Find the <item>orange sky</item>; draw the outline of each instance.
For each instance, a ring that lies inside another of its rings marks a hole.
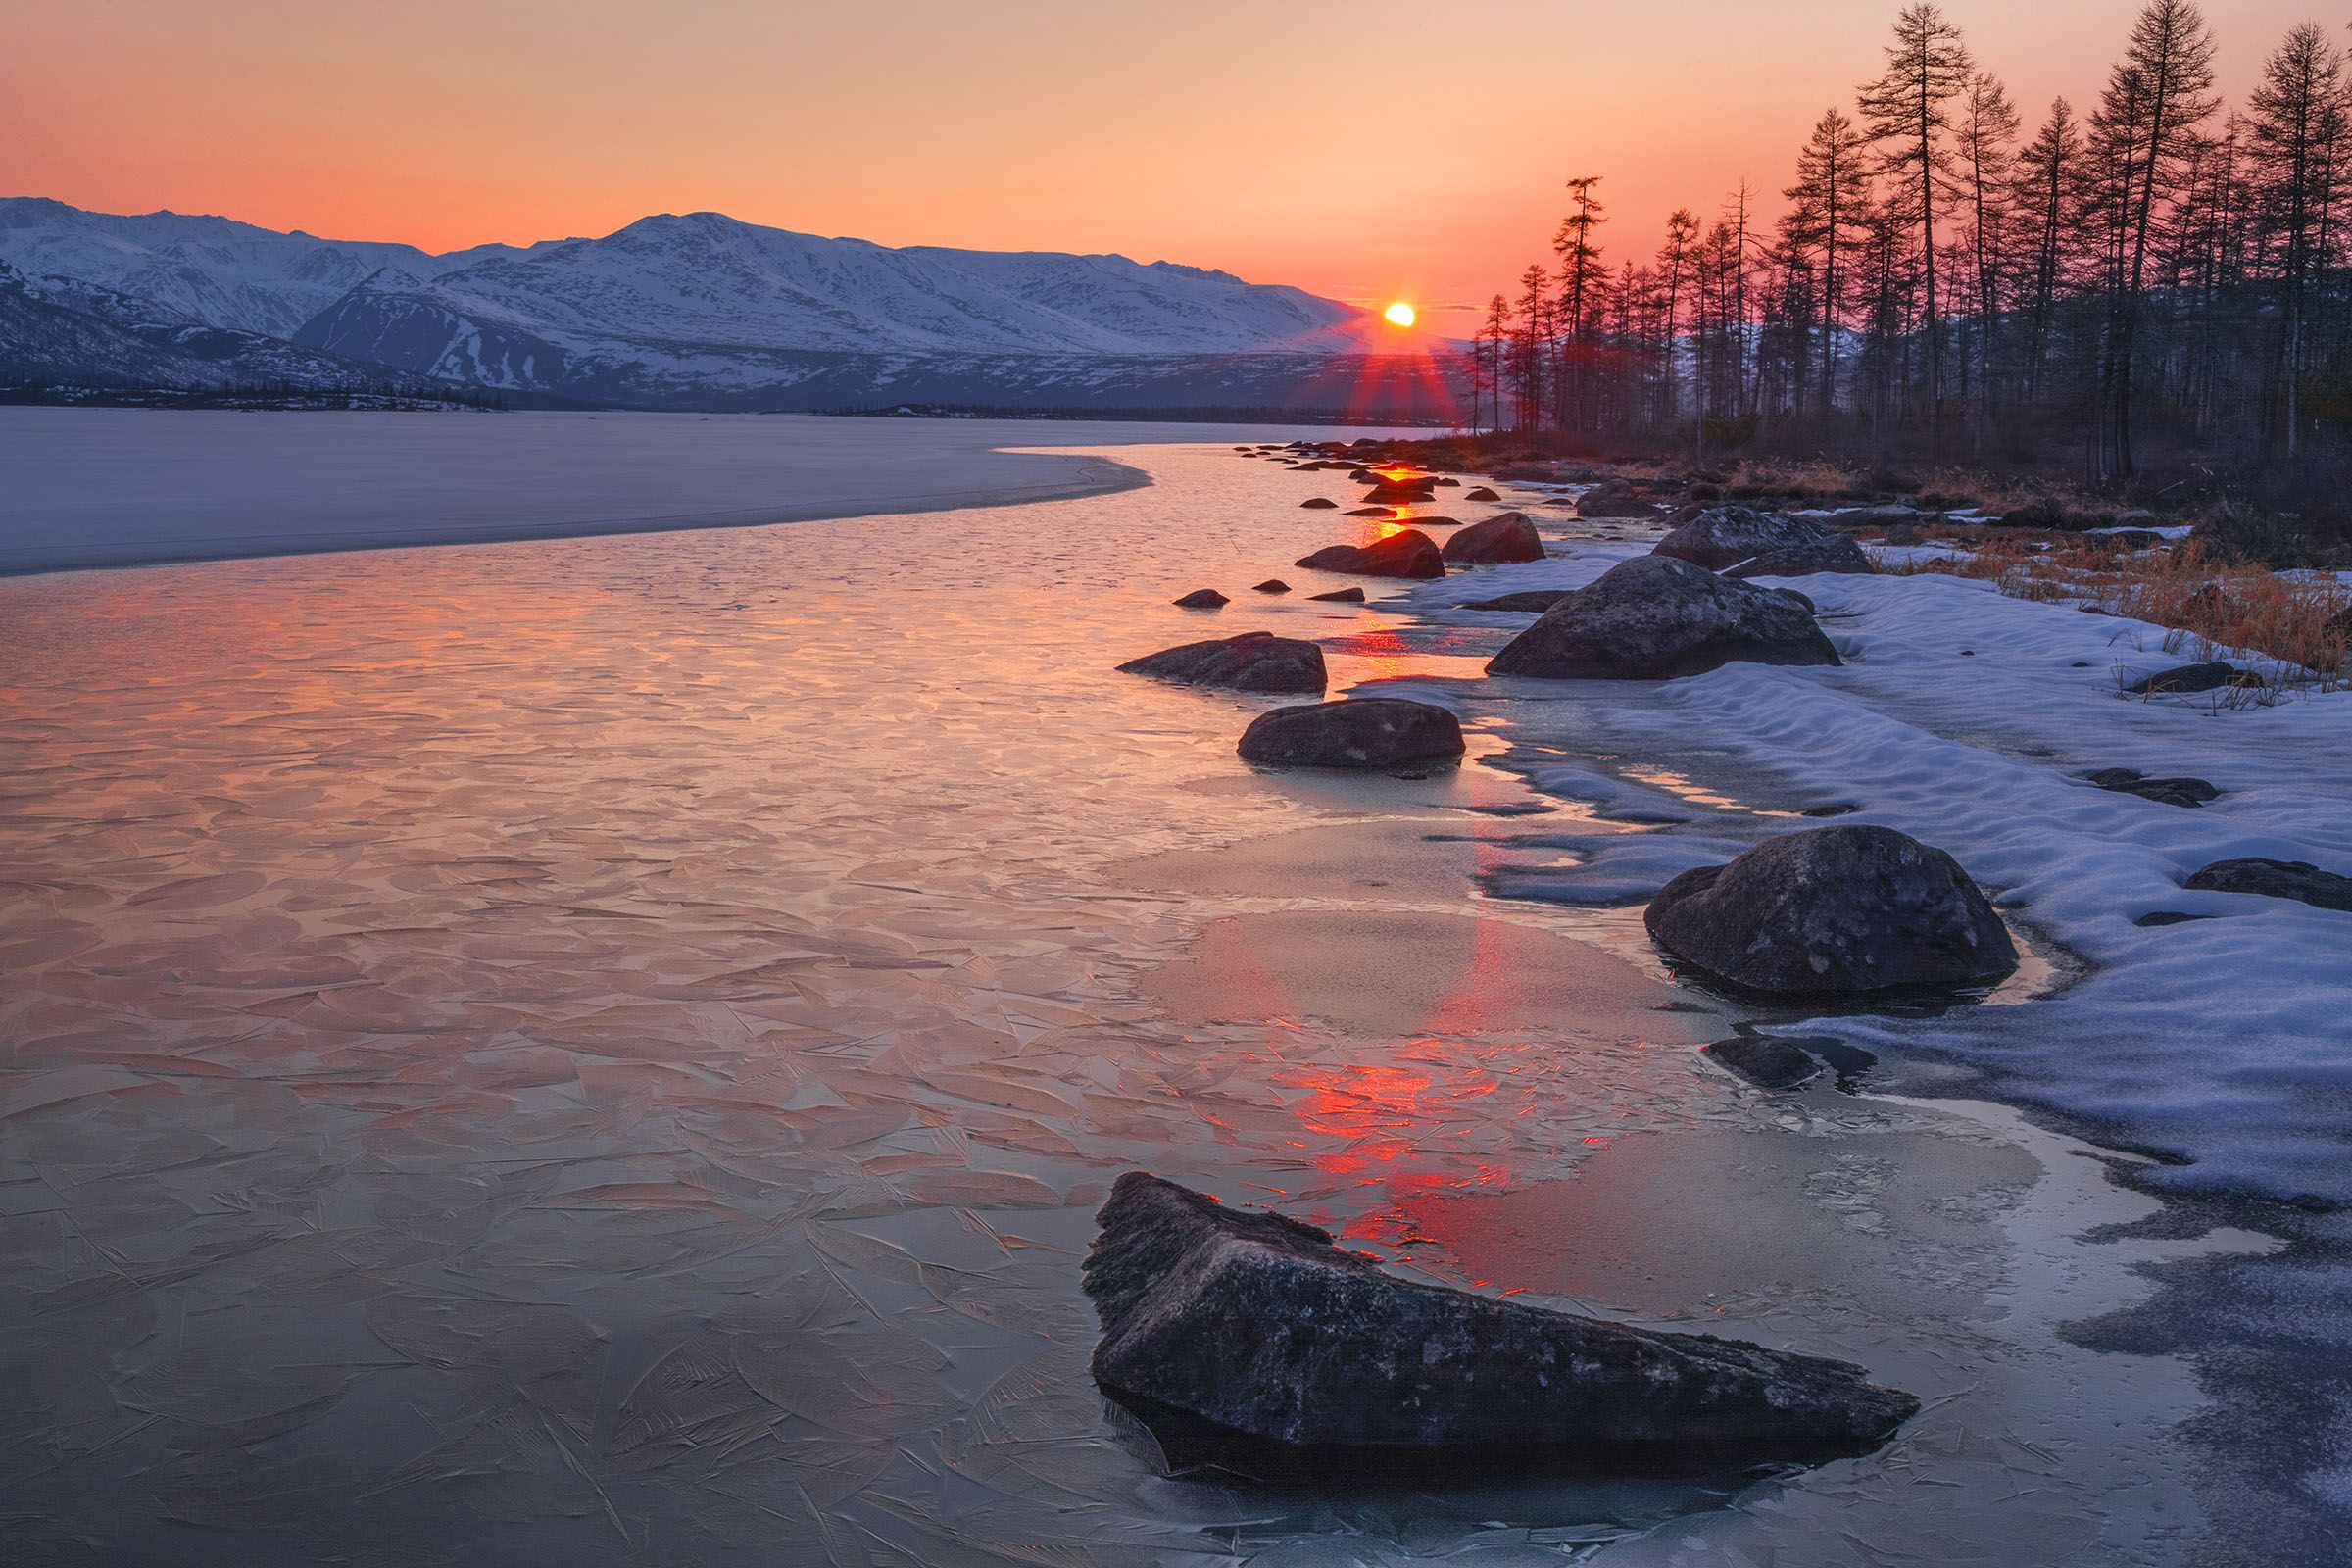
[[[1649,248],[1668,208],[1711,209],[1740,174],[1777,191],[1812,120],[1875,70],[1896,0],[1462,0],[1458,2],[1030,0],[812,4],[790,0],[0,0],[0,194],[42,194],[104,211],[205,211],[339,237],[402,239],[433,249],[608,231],[649,212],[715,209],[752,221],[899,244],[1101,251],[1206,265],[1365,303],[1480,301],[1547,250],[1567,174],[1602,173],[1610,252]],[[2138,0],[1950,0],[1945,8],[2034,119],[2054,92],[2091,99]],[[2286,26],[2311,13],[2298,0],[2206,0],[2234,96]]]

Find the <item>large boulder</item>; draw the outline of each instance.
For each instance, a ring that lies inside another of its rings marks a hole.
[[[1583,518],[1636,518],[1654,516],[1659,510],[1656,506],[1634,495],[1630,484],[1622,479],[1608,479],[1594,485],[1577,497],[1576,514]]]
[[[1320,648],[1312,642],[1279,637],[1262,630],[1232,637],[1185,644],[1121,663],[1119,670],[1186,683],[1268,693],[1320,693],[1326,688],[1327,671]]]
[[[1537,561],[1544,558],[1544,545],[1532,522],[1521,513],[1507,512],[1470,525],[1450,537],[1442,551],[1444,561],[1458,564],[1499,564]]]
[[[2298,901],[2321,908],[2352,912],[2352,877],[2322,870],[2310,862],[2278,860],[2261,858],[2242,858],[2214,862],[2193,873],[2184,884],[2189,889],[2258,895]]]
[[[2020,962],[2014,944],[1988,901],[1948,855],[1884,826],[1842,825],[1790,833],[1767,841],[1724,865],[1692,869],[1668,882],[1646,907],[1645,926],[1661,949],[1741,990],[1774,996],[1843,997],[1924,988],[1945,989],[1989,984],[2012,974]]]
[[[1142,1171],[1122,1174],[1097,1217],[1101,1226],[1082,1277],[1103,1330],[1091,1366],[1102,1390],[1146,1422],[1177,1460],[1213,1456],[1311,1462],[1350,1471],[1379,1460],[1409,1465],[1458,1457],[1527,1467],[1578,1456],[1679,1463],[1694,1449],[1741,1458],[1822,1458],[1875,1447],[1919,1408],[1911,1395],[1872,1384],[1861,1366],[1700,1335],[1659,1333],[1395,1277],[1361,1254],[1337,1248],[1328,1232],[1271,1212],[1238,1209]]]
[[[1800,665],[1837,665],[1840,660],[1808,612],[1787,595],[1725,578],[1676,558],[1650,556],[1625,561],[1586,587],[1567,594],[1488,662],[1489,673],[1555,678],[1664,679],[1696,674],[1736,662]]]
[[[1433,578],[1445,576],[1444,558],[1434,540],[1418,530],[1406,528],[1367,546],[1332,545],[1298,560],[1295,565],[1348,574],[1407,578]]]
[[[1865,574],[1875,569],[1855,540],[1804,519],[1738,505],[1707,509],[1673,529],[1653,547],[1653,554],[1685,560],[1713,570],[1730,569],[1733,576],[1793,576],[1824,572]]]
[[[1376,768],[1459,758],[1466,750],[1457,719],[1446,709],[1407,700],[1374,698],[1279,708],[1259,715],[1246,728],[1237,748],[1245,760],[1267,765]]]

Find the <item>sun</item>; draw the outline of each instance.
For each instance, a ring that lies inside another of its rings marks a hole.
[[[1399,301],[1389,305],[1383,314],[1388,321],[1399,327],[1410,327],[1415,323],[1416,314],[1411,304]]]

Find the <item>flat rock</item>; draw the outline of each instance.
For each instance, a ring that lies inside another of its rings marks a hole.
[[[1191,1454],[1267,1458],[1353,1472],[1383,1460],[1410,1465],[1459,1458],[1526,1468],[1584,1454],[1625,1465],[1686,1462],[1692,1447],[1745,1458],[1822,1458],[1875,1447],[1919,1408],[1913,1396],[1869,1383],[1861,1366],[1700,1335],[1659,1333],[1398,1278],[1364,1256],[1336,1248],[1328,1232],[1267,1211],[1238,1209],[1145,1172],[1127,1172],[1115,1182],[1085,1264],[1084,1285],[1103,1329],[1091,1365],[1099,1387],[1150,1426],[1175,1459]]]
[[[1378,768],[1460,758],[1465,749],[1457,718],[1446,709],[1402,699],[1373,698],[1279,708],[1259,715],[1246,728],[1237,748],[1245,760],[1267,765]]]
[[[1696,674],[1736,662],[1798,665],[1838,665],[1840,660],[1808,612],[1780,593],[1724,578],[1680,559],[1647,555],[1621,563],[1592,584],[1563,596],[1487,664],[1490,674],[1564,678],[1664,679]]]
[[[2240,672],[2228,662],[2210,662],[2183,665],[2154,673],[2127,685],[2122,689],[2129,694],[2174,694],[2198,693],[2230,686],[2238,679]]]
[[[1206,588],[1191,592],[1172,602],[1176,607],[1194,609],[1219,609],[1230,603],[1228,597],[1215,590]]]
[[[1481,611],[1543,613],[1570,595],[1571,589],[1520,591],[1483,600],[1467,602],[1458,608]]]
[[[2218,798],[2222,792],[2208,781],[2188,776],[2149,778],[2130,768],[2111,768],[2084,775],[2085,781],[2103,790],[2133,795],[2163,804],[2195,809]]]
[[[1674,528],[1652,548],[1654,554],[1677,558],[1738,577],[1805,575],[1824,572],[1867,574],[1875,569],[1855,540],[1806,519],[1741,506],[1709,507]]]
[[[1320,648],[1313,642],[1279,637],[1262,630],[1232,637],[1185,644],[1121,663],[1118,670],[1185,683],[1271,693],[1321,693],[1327,685],[1326,665]]]
[[[1365,599],[1364,591],[1359,587],[1348,587],[1308,596],[1311,601],[1328,602],[1363,603]]]
[[[1346,514],[1351,516],[1366,516],[1387,518],[1395,513],[1395,507],[1379,506],[1350,509]]]
[[[1696,868],[1674,878],[1651,900],[1644,924],[1662,950],[1743,991],[1775,996],[1842,997],[1917,989],[1989,985],[2014,972],[2020,962],[2014,944],[1989,903],[1949,855],[1888,828],[1865,825],[1840,825],[1789,833],[1767,841],[1722,866]]]
[[[1448,539],[1442,552],[1445,562],[1459,564],[1506,564],[1543,560],[1545,554],[1543,543],[1532,522],[1521,513],[1507,512],[1470,525]]]
[[[2189,889],[2257,895],[2292,900],[2326,909],[2352,912],[2352,877],[2326,871],[2311,863],[2256,858],[2241,858],[2213,862],[2193,873],[2183,885]]]
[[[1332,545],[1298,560],[1294,564],[1308,568],[1360,575],[1410,578],[1434,578],[1446,575],[1443,556],[1435,542],[1427,535],[1409,527],[1367,546]]]

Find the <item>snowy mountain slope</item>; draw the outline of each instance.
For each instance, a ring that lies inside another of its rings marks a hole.
[[[0,260],[30,275],[55,274],[101,285],[149,300],[160,316],[285,337],[357,283],[389,265],[423,276],[519,250],[488,245],[441,259],[403,243],[327,241],[300,232],[282,233],[222,218],[174,214],[114,215],[88,212],[47,198],[0,198]]]
[[[204,391],[280,383],[311,390],[371,386],[389,380],[406,390],[426,390],[420,379],[296,345],[280,337],[167,317],[160,319],[148,301],[98,285],[55,276],[29,277],[0,262],[0,383]]]

